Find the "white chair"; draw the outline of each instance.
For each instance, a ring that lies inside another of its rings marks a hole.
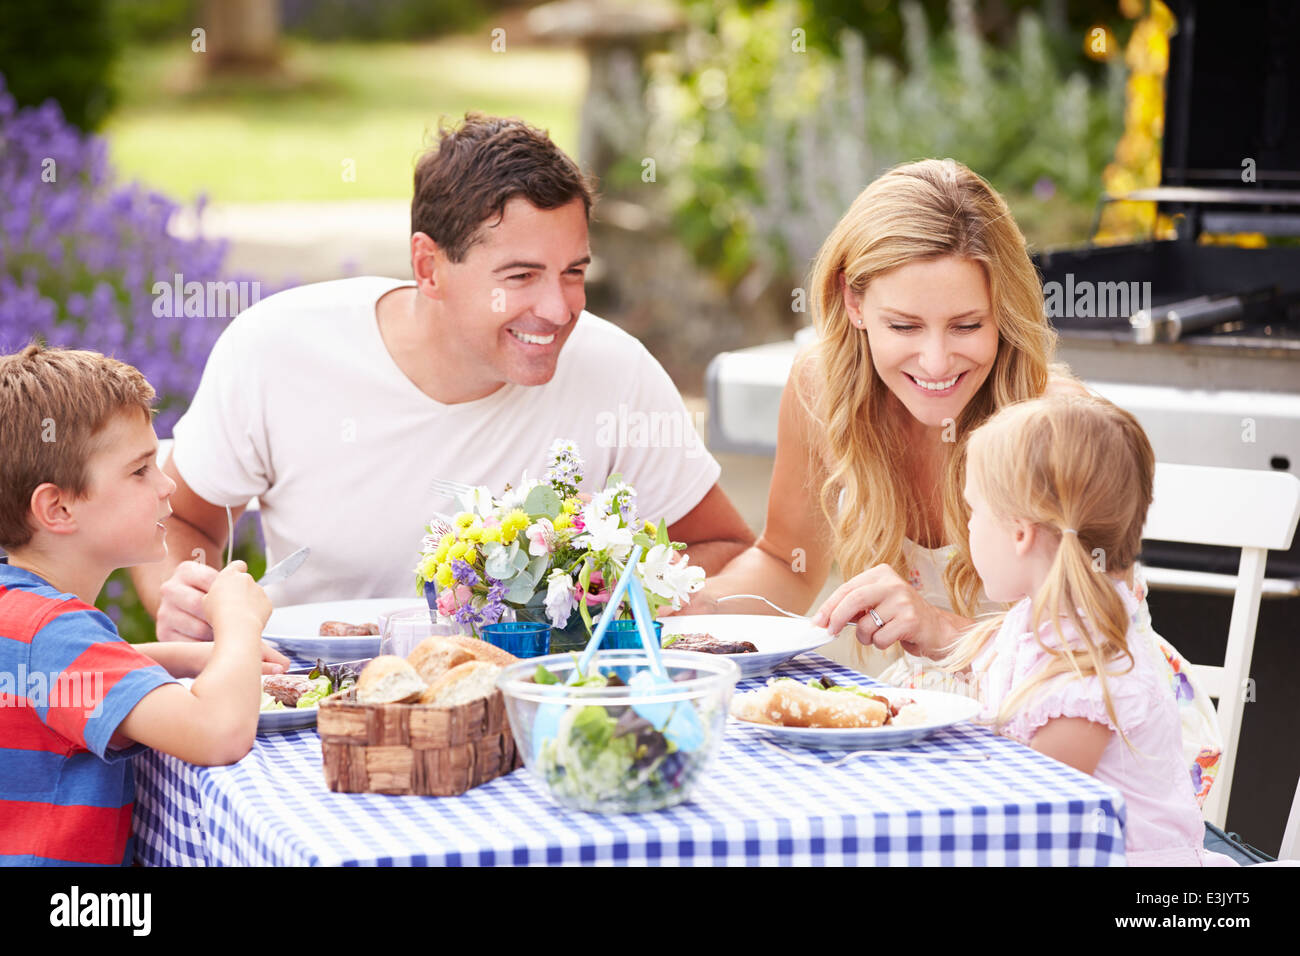
[[[1300,781],[1298,781],[1293,801],[1285,828],[1281,845],[1277,856],[1278,860],[1300,860]]]
[[[1289,550],[1300,516],[1300,480],[1288,473],[1157,463],[1153,498],[1143,535],[1144,539],[1242,548],[1237,576],[1213,575],[1142,566],[1150,588],[1232,591],[1234,595],[1225,658],[1222,666],[1193,665],[1193,671],[1212,698],[1218,699],[1217,713],[1224,749],[1219,771],[1203,809],[1205,818],[1221,828],[1225,825],[1261,597],[1268,550]]]

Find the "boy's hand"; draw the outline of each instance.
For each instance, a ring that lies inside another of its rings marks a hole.
[[[196,678],[208,664],[214,650],[213,642],[173,642],[165,644],[161,642],[136,646],[142,652],[158,661],[172,676],[180,678]],[[286,673],[292,662],[264,640],[261,649],[261,669],[263,674],[273,675]]]
[[[204,610],[203,599],[218,576],[217,570],[205,564],[193,561],[186,561],[179,564],[171,576],[161,585],[159,606],[155,621],[158,641],[213,640],[212,629]]]
[[[260,636],[273,608],[265,592],[248,573],[244,561],[236,560],[218,573],[202,601],[203,611],[215,632],[231,626],[252,626]]]

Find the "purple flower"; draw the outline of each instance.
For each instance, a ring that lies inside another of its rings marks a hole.
[[[119,185],[107,160],[107,143],[67,125],[54,100],[35,108],[17,109],[0,76],[0,352],[13,352],[35,339],[53,346],[91,349],[112,355],[139,368],[158,393],[157,433],[164,438],[192,398],[212,346],[231,315],[198,318],[177,314],[170,293],[162,316],[155,315],[155,282],[171,287],[176,273],[186,282],[252,281],[224,272],[225,244],[201,238],[180,240],[167,231],[181,205],[138,184]],[[275,292],[263,284],[262,295]]]
[[[480,583],[480,578],[471,565],[462,559],[458,558],[451,561],[451,567],[454,579],[458,583],[472,587]]]
[[[483,624],[498,623],[505,609],[504,598],[507,589],[504,582],[494,578],[486,577],[489,588],[485,603],[481,609],[481,619]]]

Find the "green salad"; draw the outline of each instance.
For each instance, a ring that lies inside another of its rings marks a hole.
[[[701,765],[706,746],[692,746],[692,752],[683,751],[665,732],[679,708],[695,709],[688,700],[649,706],[663,711],[653,723],[631,705],[558,703],[539,705],[538,730],[542,737],[537,755],[537,767],[556,797],[570,804],[592,809],[613,804],[631,812],[663,805],[664,797],[689,785]],[[624,686],[617,674],[604,675],[597,670],[569,687],[595,687]],[[543,685],[560,683],[554,674],[539,665],[533,681]]]

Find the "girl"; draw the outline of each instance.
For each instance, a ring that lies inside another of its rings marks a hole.
[[[781,401],[777,446],[766,523],[759,541],[711,578],[691,603],[691,613],[705,613],[718,596],[755,592],[790,610],[810,609],[837,563],[845,582],[820,606],[814,622],[840,636],[822,653],[899,686],[945,686],[933,662],[978,616],[1003,609],[983,592],[966,546],[966,515],[962,501],[964,442],[974,429],[1007,404],[1054,394],[1087,394],[1066,367],[1053,362],[1057,336],[1046,320],[1041,284],[1022,235],[1001,196],[984,179],[954,160],[929,159],[894,167],[867,186],[825,241],[812,270],[809,287],[818,340],[798,356]],[[1152,632],[1139,573],[1135,577],[1142,632],[1149,633],[1157,665],[1178,694],[1186,764],[1204,800],[1219,760],[1219,732],[1208,696],[1194,687],[1176,650]],[[728,612],[768,613],[765,604],[737,602],[713,606]]]
[[[984,716],[1002,733],[1118,788],[1127,804],[1126,849],[1130,865],[1234,865],[1229,858],[1202,849],[1204,827],[1184,763],[1177,703],[1138,626],[1138,602],[1125,581],[1138,553],[1145,516],[1151,501],[1155,454],[1134,416],[1102,399],[1062,395],[1008,405],[975,431],[968,442],[964,497],[970,509],[968,551],[989,598],[1016,606],[974,626],[940,663],[947,671],[968,674],[984,707]]]

